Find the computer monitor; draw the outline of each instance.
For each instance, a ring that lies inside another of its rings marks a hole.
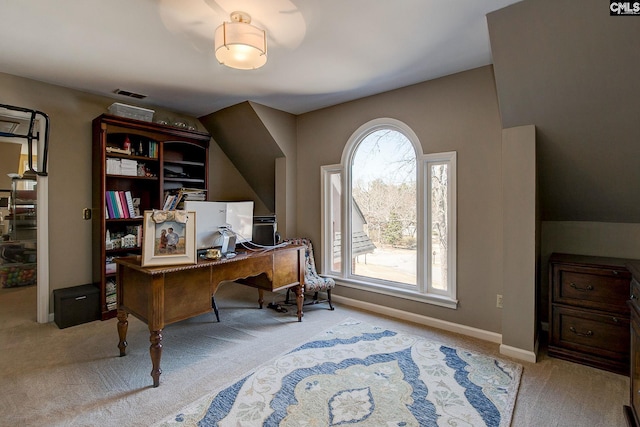
[[[222,202],[214,201],[184,201],[184,209],[188,211],[194,211],[196,214],[196,223],[195,227],[196,237],[196,250],[203,250],[222,246],[220,229],[227,229],[232,231],[235,235],[235,239],[236,243],[252,241],[254,201],[248,201]]]

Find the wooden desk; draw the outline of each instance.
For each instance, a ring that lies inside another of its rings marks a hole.
[[[152,370],[153,386],[158,387],[161,372],[160,365],[162,350],[162,330],[167,325],[212,311],[212,298],[222,281],[239,281],[243,284],[259,289],[259,304],[262,309],[264,290],[275,291],[295,287],[297,299],[297,310],[298,322],[302,319],[304,268],[304,246],[290,245],[279,249],[263,252],[252,252],[242,253],[233,258],[215,261],[209,260],[199,260],[197,264],[154,267],[141,267],[140,256],[116,258],[117,268],[118,327],[120,356],[125,356],[127,344],[126,339],[129,313],[148,324],[150,333]]]

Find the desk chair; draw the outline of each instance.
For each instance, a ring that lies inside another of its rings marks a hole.
[[[335,286],[335,279],[319,276],[316,270],[312,244],[308,238],[291,238],[284,241],[292,244],[303,245],[306,247],[305,252],[305,265],[304,286],[303,293],[314,293],[313,299],[309,302],[304,303],[304,305],[318,304],[319,303],[328,302],[330,310],[334,310],[331,299],[331,291]],[[327,292],[327,300],[318,300],[318,296],[319,292]],[[285,304],[289,304],[289,297],[290,289],[287,289]]]

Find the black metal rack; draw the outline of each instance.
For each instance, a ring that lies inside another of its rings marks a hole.
[[[0,104],[0,107],[8,110],[21,112],[30,114],[29,131],[25,134],[19,134],[8,132],[4,132],[0,131],[0,137],[19,138],[27,139],[28,165],[28,170],[24,172],[25,177],[29,175],[33,176],[37,175],[42,176],[47,176],[47,162],[49,138],[49,119],[47,115],[42,112],[21,107],[8,105],[4,104]],[[33,141],[36,140],[44,143],[41,166],[42,166],[40,171],[36,171],[33,166]],[[33,128],[38,117],[43,117],[45,124],[45,129],[43,139],[43,141],[40,140],[40,132]]]

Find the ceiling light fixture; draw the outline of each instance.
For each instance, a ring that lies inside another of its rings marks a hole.
[[[256,69],[261,67],[266,63],[267,59],[266,32],[250,24],[251,16],[244,12],[236,11],[231,13],[231,22],[225,22],[216,29],[215,34],[215,54],[218,61],[222,64],[232,68],[241,69]]]

